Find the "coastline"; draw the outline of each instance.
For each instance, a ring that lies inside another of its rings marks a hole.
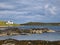
[[[39,40],[19,40],[11,39],[8,39],[4,40],[0,40],[0,45],[6,45],[10,44],[13,45],[11,44],[16,45],[60,45],[60,41],[51,41]]]
[[[60,45],[60,40],[57,40],[57,41],[48,41],[48,40],[16,40],[16,39],[5,39],[5,40],[0,40],[0,45],[2,45],[5,44],[6,45],[6,44],[8,45],[8,44],[11,44],[12,45],[12,43],[16,45]],[[11,33],[12,32],[12,34],[14,33],[15,34],[18,33],[19,31],[15,33],[15,31],[20,29],[15,28],[13,29],[13,28],[9,28],[9,29],[7,29],[6,31],[4,31],[6,33],[6,32],[10,32]],[[49,31],[47,28],[43,28],[43,30],[45,30],[42,32],[47,33],[46,31],[48,31],[48,33],[51,32],[51,31],[54,32],[54,30],[53,31],[51,30]],[[37,32],[39,32],[42,28],[40,29],[39,30],[38,29],[34,29],[34,30],[36,30]],[[13,35],[8,34],[8,37],[9,35],[11,36],[13,36]],[[22,35],[24,36],[25,34],[23,33],[23,34],[21,34]],[[30,32],[26,30],[26,32]],[[9,31],[7,31],[7,30],[9,30]],[[24,30],[22,30],[24,32]],[[40,35],[41,33],[39,34]],[[10,31],[10,30],[12,30]],[[19,34],[20,35],[20,33]],[[33,30],[33,29],[32,30]],[[47,29],[47,30],[46,29]],[[38,30],[38,31],[37,30]],[[45,32],[44,31],[45,31]],[[38,34],[38,33],[37,33]],[[17,34],[18,35],[18,34]],[[9,42],[9,43],[8,42]]]
[[[36,34],[40,34],[45,33],[56,32],[56,31],[46,28],[39,28],[35,29],[37,28],[29,29],[22,29],[16,28],[12,27],[14,28],[10,27],[11,28],[7,27],[0,27],[0,33],[1,31],[0,36],[4,36],[15,35],[23,35]]]

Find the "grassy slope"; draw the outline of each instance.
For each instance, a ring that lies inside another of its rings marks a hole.
[[[0,21],[0,26],[19,26],[19,24],[14,24],[16,23],[12,24],[6,24],[6,22],[4,21]]]

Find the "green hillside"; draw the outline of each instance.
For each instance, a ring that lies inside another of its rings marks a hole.
[[[37,22],[27,22],[29,23],[19,24],[22,25],[35,25],[46,26],[60,26],[60,23],[49,23]]]
[[[15,23],[13,24],[6,24],[6,21],[0,21],[0,26],[18,26],[20,25]]]

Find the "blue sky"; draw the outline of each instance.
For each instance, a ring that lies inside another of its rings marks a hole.
[[[60,22],[60,0],[0,0],[0,20],[2,20],[6,21],[10,20],[16,23],[20,23],[33,22]]]

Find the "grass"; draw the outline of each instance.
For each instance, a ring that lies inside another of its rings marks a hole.
[[[20,26],[20,25],[15,23],[13,24],[6,24],[6,21],[0,21],[0,26]]]

